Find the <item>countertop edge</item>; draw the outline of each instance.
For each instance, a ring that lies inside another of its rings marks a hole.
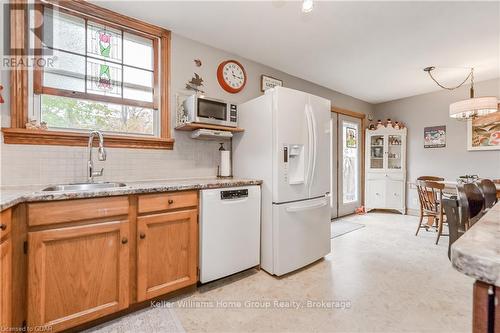
[[[94,198],[115,196],[126,195],[155,193],[177,191],[195,190],[212,189],[243,186],[261,185],[263,180],[239,179],[235,179],[188,179],[180,180],[177,184],[175,180],[169,181],[158,181],[156,185],[155,182],[146,182],[142,185],[138,182],[131,182],[129,186],[121,188],[101,189],[89,191],[45,192],[40,190],[34,191],[19,191],[20,193],[9,198],[4,201],[0,199],[0,211],[8,209],[22,203],[78,199]]]
[[[458,271],[477,280],[500,287],[500,202],[499,202],[491,209],[461,237],[451,245],[451,262],[453,267]]]

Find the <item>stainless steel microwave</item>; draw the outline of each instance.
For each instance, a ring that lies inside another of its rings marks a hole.
[[[220,100],[195,95],[191,95],[184,100],[183,105],[185,111],[188,118],[188,122],[202,123],[220,125],[224,126],[237,127],[237,105]]]

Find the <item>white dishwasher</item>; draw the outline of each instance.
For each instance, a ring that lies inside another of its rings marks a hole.
[[[200,283],[206,283],[242,271],[260,264],[260,231],[261,201],[260,186],[247,186],[241,187],[201,190],[200,208]]]

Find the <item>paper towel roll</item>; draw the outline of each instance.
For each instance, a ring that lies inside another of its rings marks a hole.
[[[224,177],[232,176],[231,175],[231,164],[230,151],[220,151],[220,163],[219,176]]]

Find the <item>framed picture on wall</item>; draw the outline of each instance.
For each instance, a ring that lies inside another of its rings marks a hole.
[[[467,140],[468,150],[472,151],[481,150],[500,150],[500,112],[495,112],[488,115],[475,118],[475,119],[468,120],[467,129]]]
[[[425,127],[424,130],[424,148],[442,148],[446,146],[446,126],[442,125],[444,126]]]
[[[268,89],[273,88],[277,86],[283,86],[283,81],[273,77],[266,75],[261,75],[261,91],[263,92]]]

